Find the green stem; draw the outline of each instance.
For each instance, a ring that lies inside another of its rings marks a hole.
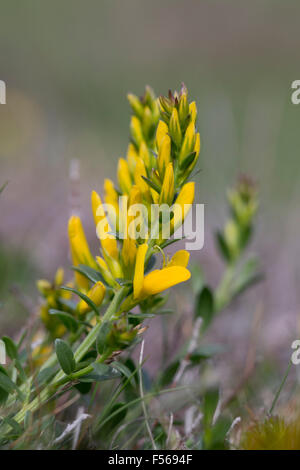
[[[107,321],[111,320],[118,310],[120,304],[126,295],[128,287],[122,287],[116,294],[100,322],[96,324],[76,350],[74,355],[76,362],[79,362],[82,358],[95,343],[102,324]],[[19,423],[23,422],[27,411],[35,412],[39,408],[56,392],[58,387],[72,380],[72,378],[66,375],[63,371],[59,371],[54,378],[40,394],[18,412],[14,419]],[[79,376],[83,375],[78,371]]]
[[[290,360],[284,376],[278,389],[273,400],[271,407],[269,411],[269,415],[271,415],[275,407],[281,392],[285,384],[289,373],[292,365],[292,361]]]

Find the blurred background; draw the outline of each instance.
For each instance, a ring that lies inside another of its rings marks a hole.
[[[102,192],[103,177],[115,178],[117,158],[125,155],[128,141],[130,112],[126,97],[128,91],[141,95],[146,84],[150,84],[158,95],[177,88],[184,81],[199,110],[198,125],[202,140],[200,163],[201,171],[197,176],[197,200],[205,204],[205,245],[202,251],[192,253],[193,263],[201,265],[210,284],[215,285],[221,276],[222,264],[214,246],[214,232],[226,219],[226,190],[241,172],[250,174],[259,185],[261,206],[251,249],[259,254],[265,280],[219,318],[211,334],[227,346],[229,360],[233,355],[242,362],[245,355],[245,346],[256,310],[261,311],[260,347],[263,354],[281,359],[286,363],[290,354],[290,343],[297,337],[300,302],[299,238],[300,224],[298,213],[300,190],[299,127],[300,107],[291,104],[291,82],[300,78],[299,43],[299,25],[300,5],[298,1],[185,0],[171,0],[144,2],[137,0],[54,0],[50,2],[43,0],[2,0],[0,6],[0,78],[7,84],[7,105],[0,105],[0,183],[9,182],[0,199],[0,296],[1,300],[0,321],[1,334],[16,331],[24,323],[39,299],[34,285],[37,277],[51,278],[59,265],[70,267],[68,255],[67,222],[71,210],[69,168],[74,157],[80,161],[80,193],[77,198],[91,245],[96,248],[89,198],[92,188]],[[180,323],[183,334],[193,307],[191,290],[174,291],[177,313],[187,320]],[[148,332],[147,350],[153,352],[153,341],[161,342]],[[162,328],[158,320],[153,328]]]

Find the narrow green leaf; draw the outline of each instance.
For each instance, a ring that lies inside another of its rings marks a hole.
[[[100,272],[88,266],[84,265],[80,265],[76,267],[73,266],[72,268],[73,270],[78,272],[83,275],[89,280],[94,283],[101,281],[103,283],[107,285],[106,281],[105,281]]]
[[[89,305],[92,311],[93,310],[96,314],[98,317],[99,315],[99,311],[97,307],[94,303],[88,296],[77,290],[73,288],[65,286],[62,286],[61,289],[64,290],[72,292],[77,295]]]
[[[115,369],[112,367],[105,364],[99,364],[95,363],[93,366],[94,371],[82,377],[79,378],[80,382],[99,382],[118,378],[121,376],[120,372]]]
[[[148,178],[142,175],[141,175],[145,182],[155,191],[159,194],[160,194],[161,190],[158,185]]]
[[[80,324],[81,323],[70,314],[56,309],[50,309],[49,312],[50,315],[54,315],[58,317],[64,325],[69,331],[76,332]]]
[[[208,327],[212,320],[214,312],[214,300],[212,291],[205,285],[201,291],[196,298],[196,305],[195,314],[196,318],[201,317],[203,321],[201,327],[203,331]]]
[[[12,339],[6,336],[4,336],[3,335],[2,340],[5,344],[6,352],[8,356],[12,359],[14,359],[18,358],[18,350],[16,345]]]
[[[62,369],[65,373],[66,375],[70,375],[75,370],[76,366],[74,355],[69,345],[64,341],[60,339],[56,339],[55,342],[55,349],[58,360],[60,365]]]

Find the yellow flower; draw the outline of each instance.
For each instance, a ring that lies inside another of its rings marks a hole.
[[[161,179],[162,181],[165,173],[165,170],[167,166],[171,160],[171,141],[170,136],[166,134],[160,141],[160,145],[158,149],[158,157],[157,161],[158,169]]]
[[[178,250],[173,256],[170,261],[167,265],[167,267],[176,266],[188,267],[187,266],[189,261],[190,255],[186,250]]]
[[[106,204],[110,204],[114,207],[116,218],[118,215],[119,210],[118,199],[118,194],[114,186],[113,182],[109,179],[105,179],[104,182],[104,200]]]
[[[182,133],[180,125],[178,113],[176,108],[174,108],[170,119],[169,127],[169,131],[172,139],[175,143],[178,148],[180,147],[182,140]]]
[[[195,182],[189,182],[184,185],[180,191],[178,196],[173,207],[174,216],[171,222],[171,233],[176,230],[179,226],[183,224],[185,218],[192,206],[194,200],[195,186]]]
[[[151,195],[149,187],[145,180],[141,176],[147,177],[147,174],[143,160],[139,158],[136,165],[134,177],[135,183],[137,185],[146,201],[151,203]]]
[[[189,114],[190,112],[192,122],[195,124],[197,117],[197,109],[196,104],[194,101],[190,103],[189,108]]]
[[[159,202],[160,204],[165,203],[169,205],[171,205],[173,201],[174,195],[174,175],[173,164],[169,163],[166,169],[160,196]]]
[[[157,294],[169,288],[182,282],[186,281],[190,278],[191,274],[186,268],[188,261],[188,252],[183,253],[183,250],[174,255],[172,259],[173,261],[170,265],[160,270],[155,270],[144,276],[145,260],[148,247],[147,243],[139,246],[136,258],[136,262],[133,286],[134,293],[133,295],[134,299],[142,299],[148,296]]]
[[[139,155],[134,146],[131,142],[128,146],[127,153],[127,160],[130,172],[130,173],[133,177],[137,160],[139,157]]]
[[[186,281],[190,278],[191,274],[189,270],[184,267],[180,266],[170,266],[172,267],[167,267],[160,270],[155,270],[146,275],[144,279],[143,286],[141,292],[141,297],[145,297],[157,294],[169,288],[178,284]]]
[[[144,277],[144,267],[146,254],[148,249],[148,245],[147,244],[143,244],[138,247],[136,258],[136,261],[134,279],[133,284],[134,294],[134,298],[139,298],[143,287]]]
[[[71,254],[73,265],[77,266],[81,264],[87,265],[93,267],[95,266],[95,262],[91,254],[84,232],[80,218],[77,216],[72,216],[69,220],[68,228],[70,247]],[[89,285],[88,279],[79,273],[75,272],[75,276],[76,280],[78,286],[84,288],[82,289],[87,289]]]
[[[129,194],[132,184],[131,179],[128,162],[125,159],[121,158],[119,159],[118,170],[118,179],[119,185],[121,189],[124,194]]]
[[[183,163],[186,157],[191,154],[194,150],[195,142],[195,126],[193,122],[191,122],[188,126],[185,134],[182,146],[180,151],[179,158],[179,163]]]
[[[167,124],[161,120],[160,120],[157,128],[156,135],[156,143],[158,150],[161,146],[162,140],[168,133],[169,132]]]
[[[119,258],[118,257],[118,250],[117,243],[115,237],[111,234],[112,230],[105,214],[100,197],[94,190],[91,195],[91,199],[92,209],[98,237],[100,239],[101,245],[105,255],[106,254],[115,259]]]
[[[88,292],[87,295],[98,308],[101,305],[104,298],[105,293],[106,289],[102,282],[98,281]],[[78,309],[80,314],[84,314],[91,309],[90,308],[89,306],[85,301],[81,299],[78,305]]]

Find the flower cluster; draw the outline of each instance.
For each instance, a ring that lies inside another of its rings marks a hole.
[[[133,113],[130,126],[131,136],[126,158],[120,158],[117,173],[117,185],[107,178],[104,182],[104,199],[93,190],[91,197],[91,204],[97,235],[100,241],[100,254],[94,257],[89,248],[80,218],[76,216],[70,217],[68,229],[72,262],[75,269],[75,287],[88,298],[97,308],[124,284],[128,285],[128,294],[120,308],[120,312],[126,312],[138,304],[142,307],[146,299],[149,306],[155,295],[190,278],[190,273],[188,269],[189,253],[184,250],[177,251],[171,259],[166,259],[163,249],[171,240],[165,240],[162,234],[163,221],[160,213],[153,214],[151,206],[168,207],[170,216],[170,238],[183,222],[194,200],[194,182],[186,182],[196,164],[200,150],[200,137],[195,128],[197,112],[195,102],[188,103],[188,95],[186,87],[182,86],[180,93],[169,92],[169,96],[156,99],[151,89],[147,88],[142,99],[129,93],[128,97]],[[91,310],[91,304],[83,296],[77,305],[76,312],[78,318]],[[143,204],[146,212],[143,217],[136,217],[133,208],[136,204]],[[161,269],[152,269],[156,261],[155,255],[160,252],[164,255]],[[149,223],[157,228],[154,236],[148,233],[144,228]],[[139,228],[137,237],[132,237],[131,224]]]

